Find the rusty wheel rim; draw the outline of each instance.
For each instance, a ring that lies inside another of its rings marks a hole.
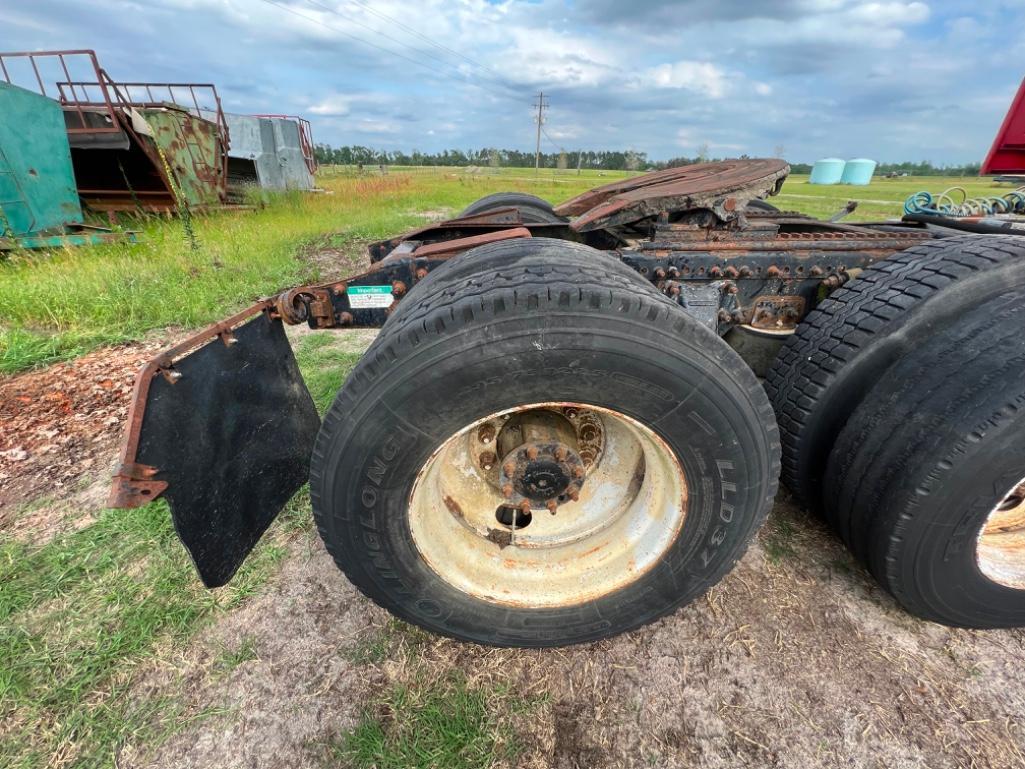
[[[649,428],[616,411],[578,403],[561,402],[524,405],[477,420],[446,440],[420,469],[409,498],[408,521],[412,538],[422,558],[440,578],[463,593],[489,602],[526,608],[562,607],[589,602],[634,583],[659,562],[678,537],[687,513],[687,486],[681,465],[669,446]],[[517,420],[544,427],[555,423],[553,435],[570,436],[564,440],[526,440],[522,445],[507,439]]]
[[[1025,478],[1005,495],[989,514],[979,534],[976,551],[979,568],[990,580],[1007,587],[1020,590],[1025,589]]]

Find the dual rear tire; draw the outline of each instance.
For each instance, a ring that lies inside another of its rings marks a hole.
[[[784,347],[767,377],[767,388],[777,413],[783,442],[783,482],[809,507],[818,511],[871,573],[905,608],[920,617],[954,626],[997,627],[1025,625],[1025,294],[1025,251],[1020,238],[969,236],[925,243],[873,266],[814,310]]]

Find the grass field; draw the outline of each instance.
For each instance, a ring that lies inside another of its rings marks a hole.
[[[396,169],[385,175],[355,176],[350,170],[327,168],[319,179],[329,194],[268,196],[259,210],[210,214],[194,219],[198,248],[192,248],[179,221],[156,218],[140,223],[144,243],[13,255],[0,264],[0,373],[8,373],[79,354],[98,345],[137,338],[149,330],[171,326],[190,328],[212,322],[258,297],[293,284],[317,279],[316,271],[295,255],[331,235],[333,245],[389,235],[423,222],[422,211],[453,214],[478,197],[500,190],[520,190],[558,201],[626,174],[522,169]],[[938,178],[879,180],[864,188],[810,186],[802,176],[789,179],[777,201],[781,207],[820,216],[832,215],[851,198],[862,201],[852,220],[899,216],[904,198],[920,189],[940,190],[961,183],[973,196],[998,191],[987,181]]]
[[[787,504],[780,505],[742,565],[704,600],[651,628],[602,644],[548,653],[489,650],[435,638],[386,617],[346,583],[322,548],[311,522],[308,494],[300,491],[229,586],[213,593],[200,587],[161,502],[132,511],[105,510],[95,502],[84,522],[47,539],[0,529],[0,768],[198,766],[269,766],[482,769],[517,766],[832,766],[877,765],[1011,766],[1023,761],[1020,670],[1003,659],[1025,660],[1025,635],[1015,631],[987,638],[919,623],[896,609],[830,537]],[[327,194],[270,196],[257,210],[206,215],[195,220],[198,248],[192,249],[178,220],[145,221],[143,244],[15,255],[0,265],[0,371],[10,375],[116,341],[193,328],[220,318],[259,296],[318,276],[325,263],[310,256],[320,248],[339,258],[361,243],[455,213],[478,196],[510,188],[558,201],[621,175],[525,170],[408,169],[357,177],[345,169],[328,169],[320,177]],[[932,178],[879,180],[868,188],[814,187],[794,177],[776,201],[783,208],[830,216],[852,197],[862,202],[852,220],[895,217],[908,194],[962,184],[974,195],[1001,191],[985,181]],[[371,336],[367,334],[295,333],[297,359],[319,409],[325,410]],[[50,496],[20,499],[0,520],[30,519],[53,501]],[[1004,683],[994,696],[979,688],[983,675]],[[82,476],[103,486],[110,473],[105,466],[99,476]]]

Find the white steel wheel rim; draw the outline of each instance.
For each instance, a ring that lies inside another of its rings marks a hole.
[[[684,472],[674,453],[658,435],[635,420],[612,410],[578,403],[560,402],[525,405],[475,421],[445,441],[419,471],[409,498],[408,519],[412,538],[422,558],[441,579],[467,595],[493,603],[526,608],[564,607],[592,601],[631,584],[656,565],[679,536],[687,511],[687,490]],[[566,499],[553,515],[543,505],[530,510],[531,520],[521,528],[502,523],[495,513],[505,501],[501,490],[488,480],[480,459],[477,432],[483,424],[535,409],[573,413],[576,409],[598,418],[604,430],[602,449],[588,469],[577,500]]]
[[[990,511],[977,540],[976,555],[979,568],[986,577],[1003,586],[1025,591],[1025,477]]]

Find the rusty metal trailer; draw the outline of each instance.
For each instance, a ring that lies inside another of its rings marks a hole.
[[[972,236],[922,222],[843,223],[777,210],[764,199],[778,191],[790,168],[779,160],[742,160],[670,169],[602,186],[558,206],[518,192],[488,196],[457,218],[370,245],[370,269],[341,281],[291,288],[217,324],[149,361],[138,377],[110,504],[127,508],[166,498],[178,533],[207,586],[225,585],[286,501],[308,480],[318,530],[338,565],[361,591],[403,619],[456,638],[497,645],[551,646],[595,640],[651,622],[699,596],[731,569],[768,513],[780,478],[803,503],[823,517],[896,600],[919,616],[954,625],[989,627],[1025,624],[1025,241],[1013,236]],[[321,421],[283,332],[285,323],[334,330],[381,328]]]
[[[0,74],[6,82],[36,88],[41,95],[55,99],[63,111],[78,193],[84,205],[92,211],[174,212],[184,207],[192,211],[224,204],[227,191],[227,168],[230,137],[217,90],[213,84],[115,82],[100,65],[92,50],[55,51],[0,53]]]
[[[251,187],[274,190],[313,190],[317,164],[314,156],[311,127],[308,121],[301,117],[281,115],[246,115],[227,113],[225,116],[232,138],[228,161],[228,183],[232,191],[239,192]]]
[[[0,123],[0,252],[34,248],[48,248],[135,240],[136,234],[129,232],[115,232],[85,223],[73,176],[70,150],[61,109],[55,102],[35,93],[0,81],[0,113],[5,117]]]

